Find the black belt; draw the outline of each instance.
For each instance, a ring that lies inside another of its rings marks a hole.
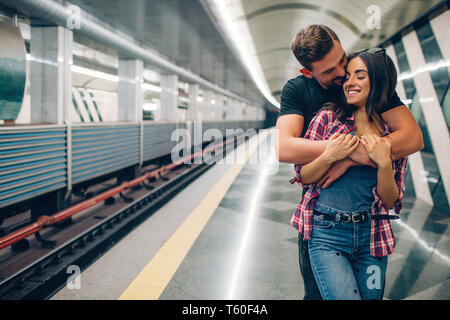
[[[319,216],[321,219],[329,221],[337,221],[337,223],[343,222],[346,223],[358,223],[363,222],[368,220],[368,213],[342,214],[331,214],[323,213],[318,211],[314,211],[314,214]],[[388,219],[397,219],[400,217],[397,215],[371,215],[370,218],[375,220]]]

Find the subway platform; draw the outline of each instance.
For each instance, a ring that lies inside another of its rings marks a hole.
[[[289,180],[293,174],[293,165],[278,163],[274,151],[264,153],[265,160],[257,163],[216,164],[88,268],[80,274],[79,287],[66,287],[53,296],[53,300],[115,299],[204,300],[299,300],[305,295],[298,264],[297,231],[289,225],[289,221],[298,203],[301,193],[299,186],[290,184]],[[447,300],[450,295],[450,232],[448,228],[450,221],[446,213],[433,208],[419,200],[409,197],[407,190],[400,219],[392,222],[396,240],[395,252],[388,259],[387,276],[384,299],[401,300]]]

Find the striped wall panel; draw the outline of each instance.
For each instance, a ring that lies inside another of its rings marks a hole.
[[[66,129],[63,127],[46,128],[33,127],[31,128],[20,128],[9,130],[2,130],[0,137],[0,208],[21,201],[62,188],[66,186]]]
[[[91,179],[120,169],[135,164],[139,162],[139,125],[116,125],[112,126],[85,126],[72,128],[72,182],[73,184]]]
[[[422,152],[420,151],[408,156],[408,161],[407,180],[409,175],[411,175],[411,179],[414,186],[413,194],[411,194],[411,197],[416,197],[432,206],[433,205],[433,201],[427,179],[426,172],[424,168],[424,164]],[[405,105],[417,106],[418,103],[412,104],[412,98],[410,103],[409,103],[402,80],[399,80],[397,84],[396,90],[401,100],[407,104]],[[399,64],[394,47],[391,43],[386,49],[387,54],[391,57],[397,69],[398,74],[400,74]],[[416,120],[420,124],[421,115],[411,110]],[[412,190],[412,188],[406,188],[407,192]],[[405,64],[404,60],[403,64]]]
[[[410,156],[411,160],[409,164],[412,175],[416,197],[440,209],[448,211],[450,202],[450,176],[448,168],[450,167],[450,140],[449,131],[450,125],[450,99],[449,88],[450,74],[448,46],[448,38],[450,34],[448,30],[448,5],[444,1],[435,10],[409,26],[385,42],[388,46],[392,57],[396,58],[399,71],[398,80],[402,88],[404,101],[409,107],[417,121],[422,131],[424,142],[424,149],[420,152]]]

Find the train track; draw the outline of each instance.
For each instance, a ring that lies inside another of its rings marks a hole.
[[[68,227],[48,230],[44,235],[47,239],[56,240],[57,247],[51,248],[42,247],[42,241],[30,240],[30,249],[13,254],[0,263],[0,300],[37,300],[48,299],[65,286],[73,270],[84,270],[125,236],[204,172],[214,165],[214,162],[186,165],[182,164],[153,180],[154,184],[153,190],[149,191],[142,187],[138,190],[130,188],[127,193],[120,194],[123,200],[109,206],[100,204],[76,216]],[[224,155],[220,154],[216,158]]]

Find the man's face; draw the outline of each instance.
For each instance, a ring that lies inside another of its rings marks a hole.
[[[320,60],[316,61],[311,64],[311,68],[310,73],[319,83],[325,90],[333,86],[341,86],[345,80],[345,69],[347,58],[345,53],[339,41],[334,41],[334,45],[332,49]]]

